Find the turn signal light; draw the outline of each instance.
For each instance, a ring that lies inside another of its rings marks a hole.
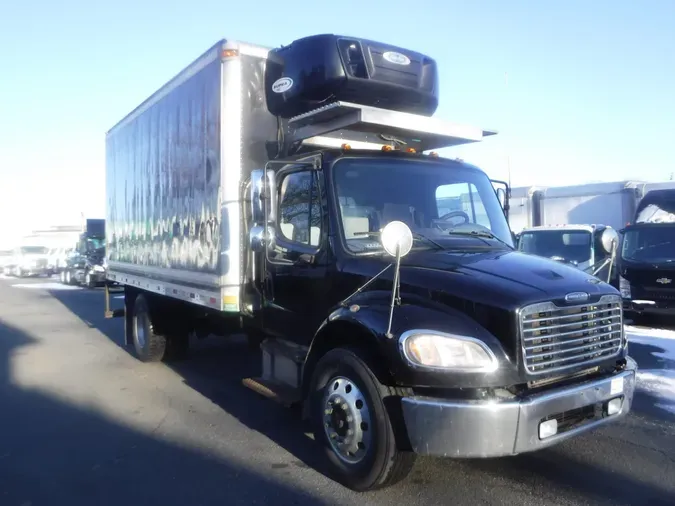
[[[345,143],[341,145],[341,148],[344,150],[350,150],[351,148],[351,146],[349,144]]]

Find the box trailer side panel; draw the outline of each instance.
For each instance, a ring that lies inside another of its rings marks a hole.
[[[242,279],[243,231],[241,224],[241,184],[253,168],[263,168],[267,160],[265,142],[276,137],[276,120],[266,109],[263,80],[267,49],[221,41],[213,47],[109,131],[106,143],[107,201],[109,279],[221,310],[238,312]]]
[[[524,187],[516,187],[511,189],[511,193],[509,215],[509,223],[511,230],[515,233],[519,233],[524,229],[535,225],[536,220],[534,216],[535,210],[534,196],[536,191],[542,189],[534,186],[528,186]]]
[[[543,218],[542,223],[546,225],[565,224],[602,224],[611,226],[616,229],[620,229],[625,224],[625,220],[632,210],[631,202],[634,198],[634,192],[625,181],[572,186],[547,188],[542,202]]]

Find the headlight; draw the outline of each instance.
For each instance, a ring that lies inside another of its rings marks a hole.
[[[630,282],[621,276],[619,282],[619,287],[621,294],[622,298],[630,299],[631,297],[631,291]]]
[[[492,352],[483,342],[471,337],[444,333],[431,330],[411,330],[402,334],[400,338],[401,351],[405,358],[414,366],[431,369],[452,370],[471,372],[491,372],[497,369],[498,365],[496,358]]]
[[[105,269],[104,268],[102,265],[94,265],[93,270],[97,272],[104,272]]]

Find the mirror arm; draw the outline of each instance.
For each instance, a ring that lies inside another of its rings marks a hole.
[[[390,306],[389,318],[387,330],[385,336],[390,339],[394,337],[391,333],[391,329],[393,322],[393,314],[395,306],[400,304],[400,268],[401,258],[400,245],[397,245],[396,258],[394,276]]]
[[[349,301],[364,290],[376,280],[389,269],[391,268],[393,264],[388,264],[387,266],[369,280],[363,285],[351,294],[340,303],[340,307],[347,307]]]

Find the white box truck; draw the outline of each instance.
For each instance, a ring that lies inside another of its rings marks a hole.
[[[419,52],[354,37],[319,34],[273,50],[230,40],[220,41],[116,125],[107,133],[107,278],[125,287],[124,310],[112,311],[106,296],[106,316],[124,316],[126,340],[142,361],[157,361],[185,353],[190,336],[245,332],[261,352],[262,376],[241,380],[254,391],[287,404],[301,404],[314,429],[315,439],[338,480],[355,490],[369,490],[393,484],[407,475],[417,455],[454,457],[497,457],[538,450],[628,415],[635,387],[635,363],[627,355],[620,294],[615,288],[575,268],[515,251],[499,193],[483,170],[462,161],[439,157],[433,150],[481,140],[495,132],[451,124],[432,117],[439,101],[436,61]]]

